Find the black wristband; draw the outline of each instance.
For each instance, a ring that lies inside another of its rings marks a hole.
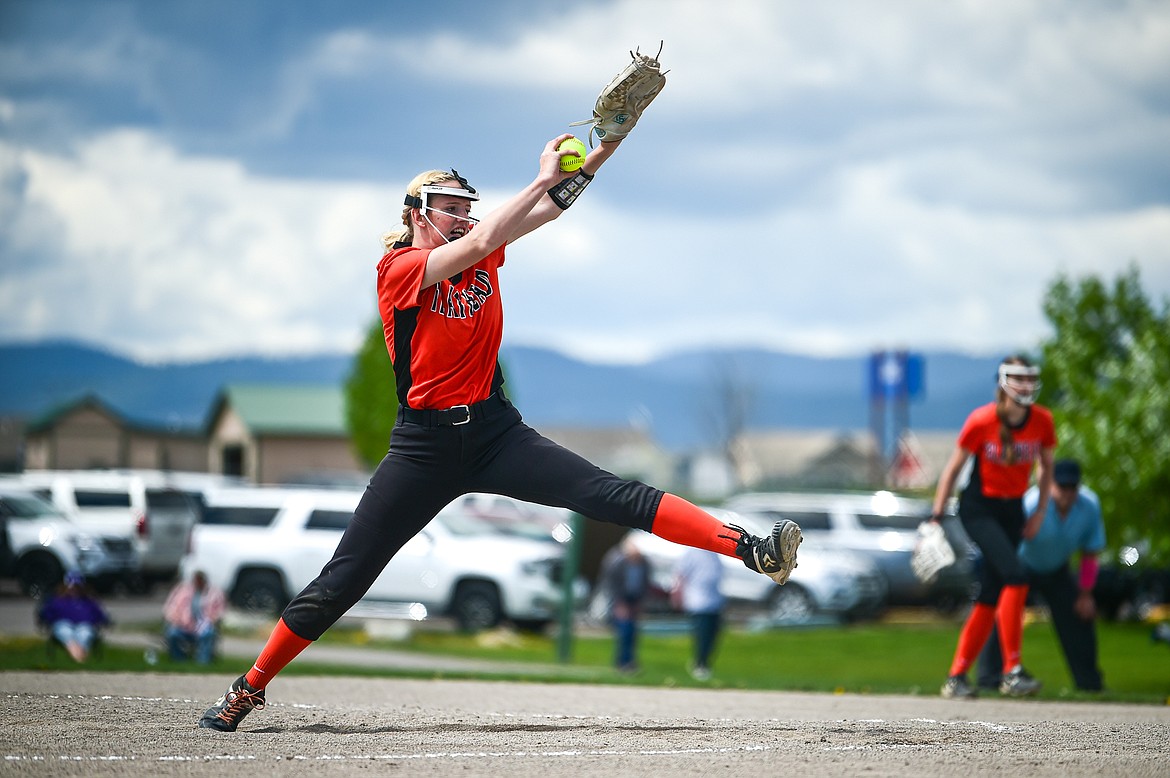
[[[579,171],[572,177],[565,179],[551,187],[548,192],[554,203],[563,210],[568,209],[593,179],[593,175],[588,174],[583,171]]]

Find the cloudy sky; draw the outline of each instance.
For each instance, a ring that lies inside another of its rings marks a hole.
[[[1040,299],[1058,274],[1112,278],[1134,262],[1152,299],[1170,295],[1170,2],[850,0],[816,3],[793,0],[580,0],[571,3],[216,0],[3,0],[0,4],[0,341],[77,337],[144,360],[167,361],[256,353],[299,354],[353,349],[376,315],[374,278],[381,233],[398,222],[405,183],[421,169],[455,167],[485,194],[481,214],[532,179],[543,143],[589,115],[598,90],[629,60],[628,49],[662,50],[668,86],[584,197],[565,217],[514,245],[503,276],[507,343],[548,346],[598,361],[630,361],[694,346],[746,344],[811,354],[856,354],[878,347],[943,348],[988,355],[1032,346],[1048,334]]]

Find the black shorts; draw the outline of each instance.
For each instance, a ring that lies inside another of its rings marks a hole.
[[[314,581],[292,600],[282,615],[286,625],[298,636],[315,641],[365,594],[396,552],[451,501],[468,492],[496,493],[535,503],[570,509],[588,518],[650,531],[663,492],[640,482],[617,477],[546,438],[524,424],[518,411],[504,398],[481,417],[455,426],[428,426],[400,419],[394,429],[388,453],[376,470],[332,558]]]

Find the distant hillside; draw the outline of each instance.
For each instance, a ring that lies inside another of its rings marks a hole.
[[[827,429],[853,430],[869,427],[868,356],[820,358],[749,349],[705,350],[676,354],[639,365],[598,365],[578,362],[558,353],[541,349],[513,347],[502,352],[512,397],[533,425],[573,423],[585,425],[648,424],[659,443],[669,448],[691,448],[712,439],[710,419],[718,398],[718,376],[729,373],[754,399],[748,423],[752,428]],[[909,422],[914,429],[957,429],[972,408],[992,399],[998,356],[974,357],[949,353],[925,353],[925,390],[922,397],[909,405]]]
[[[226,384],[252,382],[340,385],[352,363],[351,355],[328,355],[292,358],[242,358],[156,365],[143,364],[94,347],[73,342],[47,342],[30,344],[0,345],[0,375],[5,376],[0,391],[0,414],[33,418],[63,403],[93,393],[131,419],[194,426],[203,423],[218,390]]]
[[[869,425],[867,357],[817,358],[751,349],[705,350],[676,354],[639,365],[605,365],[582,362],[548,349],[506,345],[501,355],[508,378],[507,391],[533,426],[646,426],[661,445],[674,450],[699,447],[710,440],[719,375],[729,375],[754,398],[748,422],[752,428],[822,428],[851,430]],[[74,342],[0,344],[0,415],[34,418],[65,402],[93,393],[133,420],[195,427],[203,423],[218,390],[228,383],[254,382],[342,385],[351,366],[352,354],[335,354],[290,358],[259,357],[157,365],[142,364],[98,348]],[[924,397],[910,405],[910,426],[921,429],[957,429],[970,409],[991,398],[997,356],[977,357],[946,353],[926,353]]]

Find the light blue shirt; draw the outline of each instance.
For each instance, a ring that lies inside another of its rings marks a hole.
[[[682,590],[682,609],[688,613],[715,613],[720,611],[725,601],[720,588],[725,567],[718,553],[687,546],[677,563],[676,574],[681,580]]]
[[[1068,562],[1075,552],[1099,553],[1105,546],[1105,531],[1098,497],[1089,489],[1082,485],[1067,515],[1062,517],[1053,499],[1049,500],[1045,516],[1038,532],[1034,538],[1022,542],[1019,554],[1028,567],[1040,573],[1054,572]],[[1032,486],[1025,495],[1023,502],[1026,515],[1031,515],[1039,501],[1038,487]]]

